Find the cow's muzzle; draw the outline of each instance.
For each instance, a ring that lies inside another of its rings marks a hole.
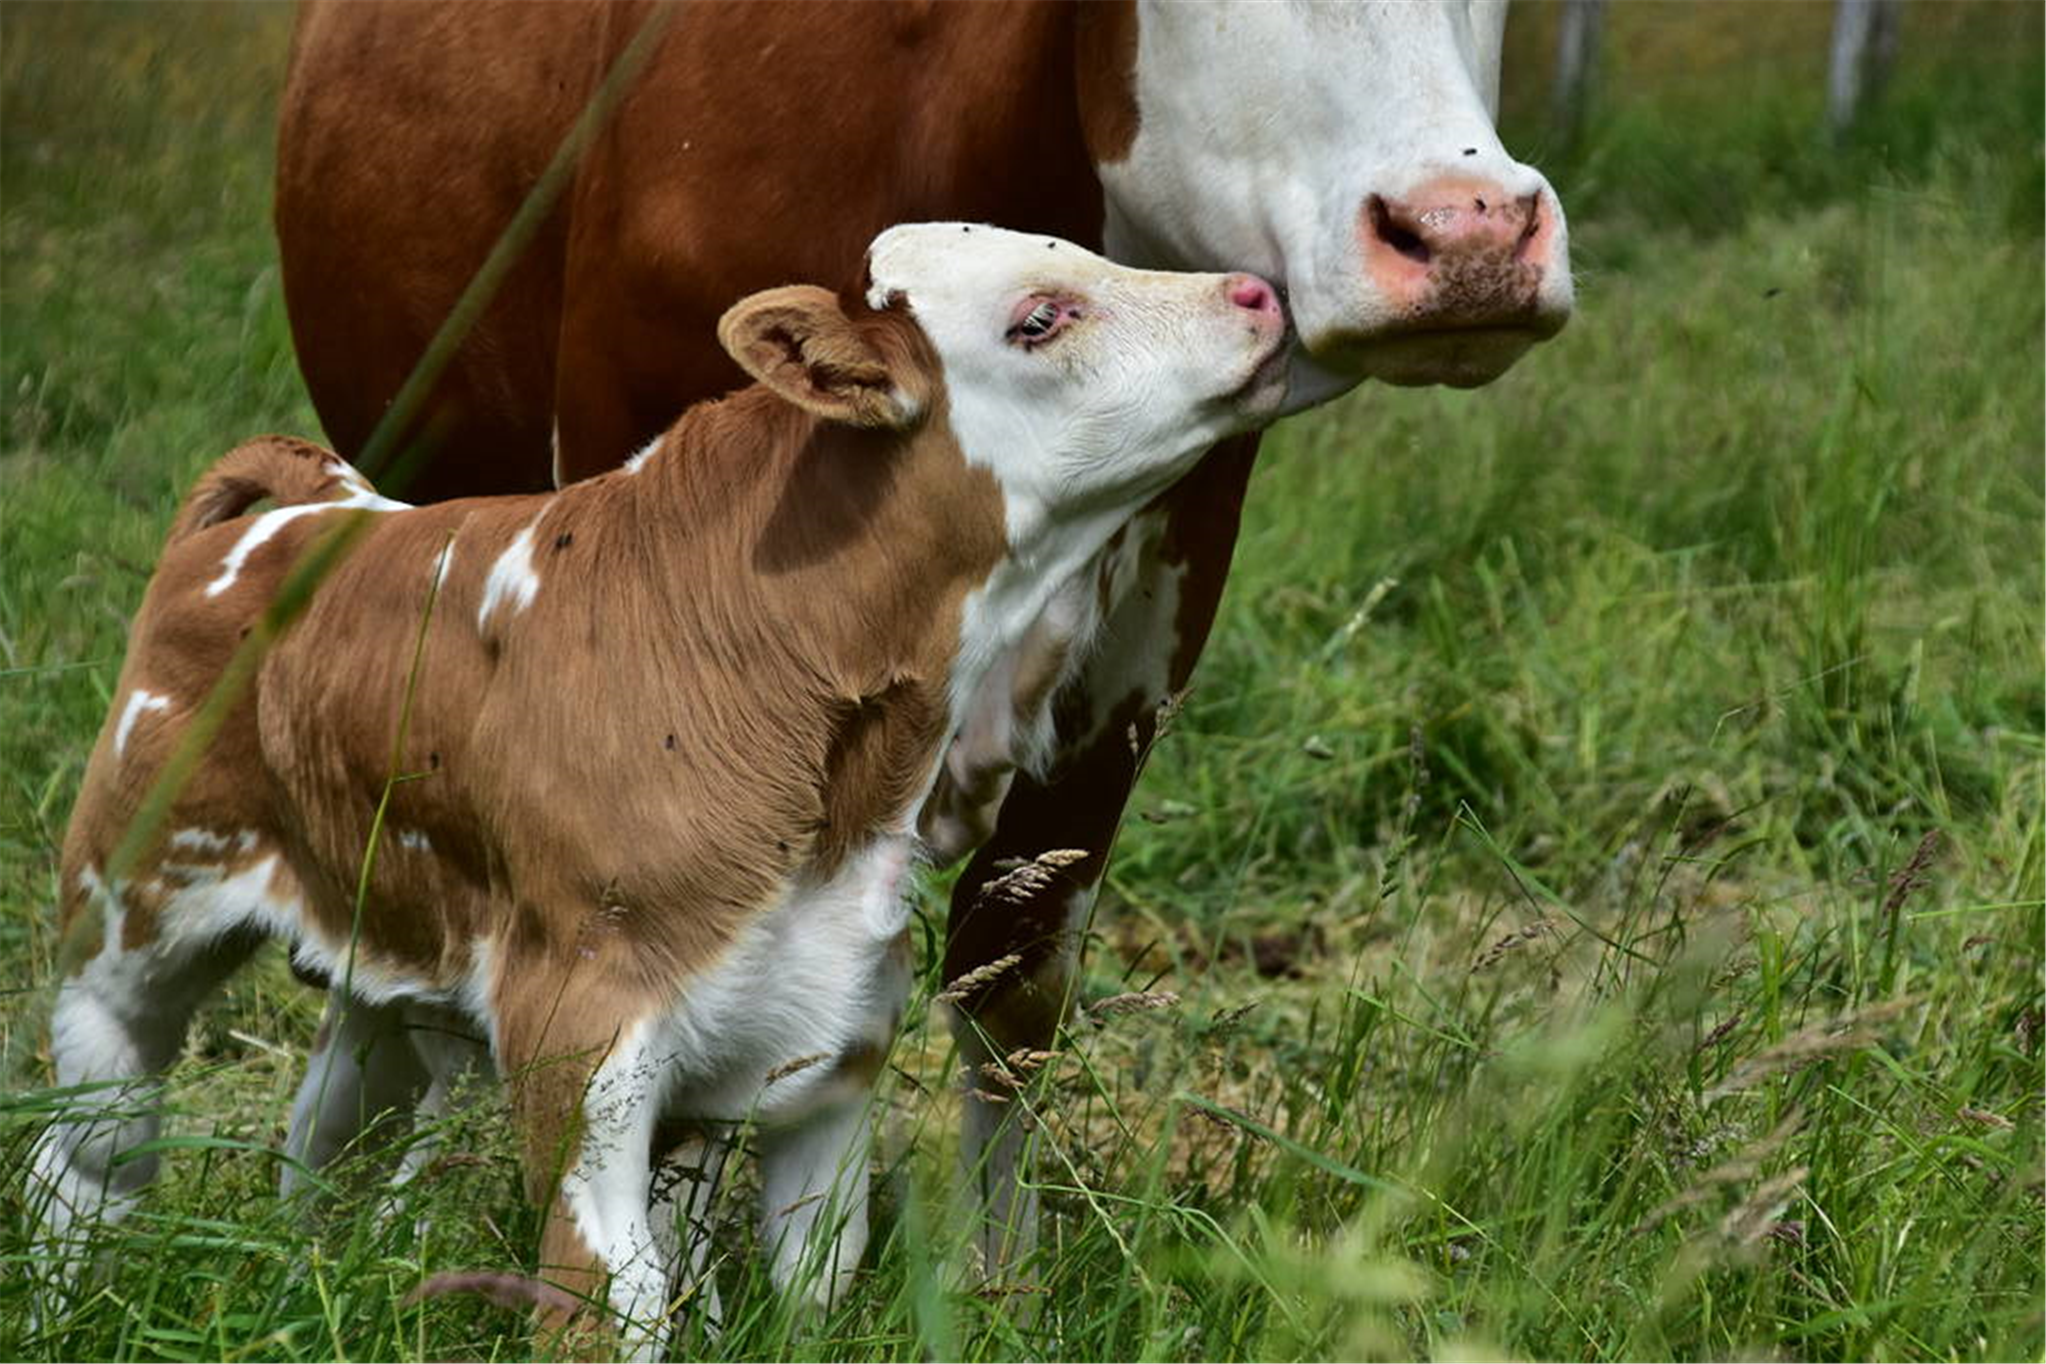
[[[1398,197],[1368,194],[1359,209],[1354,233],[1365,297],[1356,313],[1302,339],[1314,362],[1330,369],[1401,384],[1473,386],[1496,378],[1530,346],[1562,329],[1573,304],[1561,211],[1546,184],[1519,194],[1492,180],[1451,174],[1437,177]]]

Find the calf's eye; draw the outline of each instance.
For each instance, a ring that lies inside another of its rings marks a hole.
[[[1026,337],[1042,337],[1050,332],[1058,318],[1059,310],[1055,303],[1046,301],[1037,305],[1014,329],[1016,334]]]
[[[1026,348],[1042,343],[1063,329],[1064,324],[1078,314],[1071,307],[1053,299],[1035,299],[1028,302],[1026,309],[1021,310],[1007,331],[1007,339]]]

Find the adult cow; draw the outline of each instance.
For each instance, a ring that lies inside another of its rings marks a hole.
[[[611,468],[669,423],[684,405],[741,380],[715,339],[715,318],[739,295],[797,279],[848,279],[878,230],[902,219],[970,219],[1073,238],[1135,265],[1254,271],[1284,285],[1296,328],[1289,410],[1330,398],[1363,379],[1477,386],[1562,325],[1572,305],[1564,219],[1546,180],[1505,153],[1493,130],[1504,0],[1363,0],[1349,4],[890,2],[859,4],[684,3],[582,160],[571,184],[440,383],[422,419],[439,452],[409,490],[421,498],[539,488]],[[650,9],[638,0],[373,4],[311,0],[301,11],[282,114],[276,209],[290,319],[313,400],[336,447],[355,456],[496,237]],[[1086,658],[1061,660],[1053,757],[1036,778],[969,762],[955,772],[965,804],[1000,812],[953,897],[947,978],[1014,956],[967,1001],[969,1060],[1047,1044],[1064,1011],[1077,943],[1157,702],[1185,682],[1216,612],[1256,438],[1228,442],[1132,525],[1101,574],[1110,609]],[[1022,1135],[997,1109],[971,1102],[966,1135],[999,1223],[1028,1240],[1035,1215],[1013,1193]],[[985,908],[978,892],[1007,859],[1077,848],[1092,854]]]

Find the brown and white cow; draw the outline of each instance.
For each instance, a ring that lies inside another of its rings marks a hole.
[[[722,392],[739,374],[711,341],[710,323],[731,296],[795,279],[846,279],[870,235],[897,220],[955,216],[1050,232],[1152,268],[1253,271],[1283,287],[1297,323],[1288,410],[1319,402],[1368,377],[1399,383],[1483,384],[1564,323],[1573,302],[1564,217],[1544,177],[1507,155],[1494,131],[1504,0],[1188,3],[1183,0],[1022,0],[724,4],[695,0],[671,7],[660,43],[435,392],[418,425],[440,448],[412,492],[425,497],[536,488],[609,470],[669,421],[678,401]],[[641,0],[374,4],[311,0],[302,7],[281,123],[276,209],[287,301],[303,370],[326,429],[344,453],[359,452],[450,308],[618,54],[656,8]],[[1033,726],[990,726],[955,760],[939,832],[970,846],[999,801],[999,819],[954,892],[947,976],[1014,954],[1025,964],[986,981],[961,1035],[972,1060],[1047,1044],[1067,1005],[1074,951],[1137,765],[1129,733],[1148,736],[1156,703],[1186,683],[1217,609],[1256,439],[1229,441],[1139,518],[1097,570],[1111,597],[1085,657],[1066,660],[1048,773],[1010,779],[1001,741],[1034,737]],[[1022,1136],[970,1098],[966,1150],[1000,1211],[1007,1206]],[[1091,851],[1022,903],[976,913],[979,891],[1005,860],[1052,849]],[[830,482],[814,494],[859,506],[861,488]],[[1061,654],[1061,629],[1048,627],[1044,656]]]
[[[175,1056],[192,1008],[265,937],[279,936],[337,984],[336,1011],[295,1106],[291,1151],[318,1167],[383,1109],[444,1101],[448,1082],[479,1053],[511,1080],[530,1187],[552,1209],[541,1250],[547,1274],[609,1301],[656,1348],[691,1207],[649,1207],[650,1162],[679,1122],[701,1126],[693,1158],[715,1176],[719,1124],[761,1124],[763,1213],[780,1283],[821,1264],[824,1296],[855,1266],[865,1239],[865,1135],[870,1083],[896,1027],[909,981],[906,877],[920,856],[915,823],[952,735],[968,725],[1041,616],[1123,522],[1221,439],[1269,418],[1283,400],[1285,320],[1272,287],[1253,277],[1134,271],[1057,240],[954,223],[892,228],[873,243],[864,298],[795,285],[751,296],[725,314],[719,338],[757,385],[689,411],[627,468],[557,491],[409,507],[378,496],[352,467],[312,444],[273,437],[233,451],[191,492],[146,595],[64,847],[61,915],[77,956],[55,1002],[51,1041],[60,1085],[89,1087],[35,1155],[48,1232],[126,1212],[153,1171],[151,1081]],[[239,646],[312,546],[352,516],[361,538],[266,657],[141,853],[112,867],[132,820]]]

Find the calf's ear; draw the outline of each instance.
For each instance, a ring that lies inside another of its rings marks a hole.
[[[730,307],[717,326],[720,343],[748,374],[790,401],[823,418],[855,426],[904,429],[920,415],[915,376],[897,373],[895,364],[847,318],[834,294],[813,285],[779,287],[751,295]]]

